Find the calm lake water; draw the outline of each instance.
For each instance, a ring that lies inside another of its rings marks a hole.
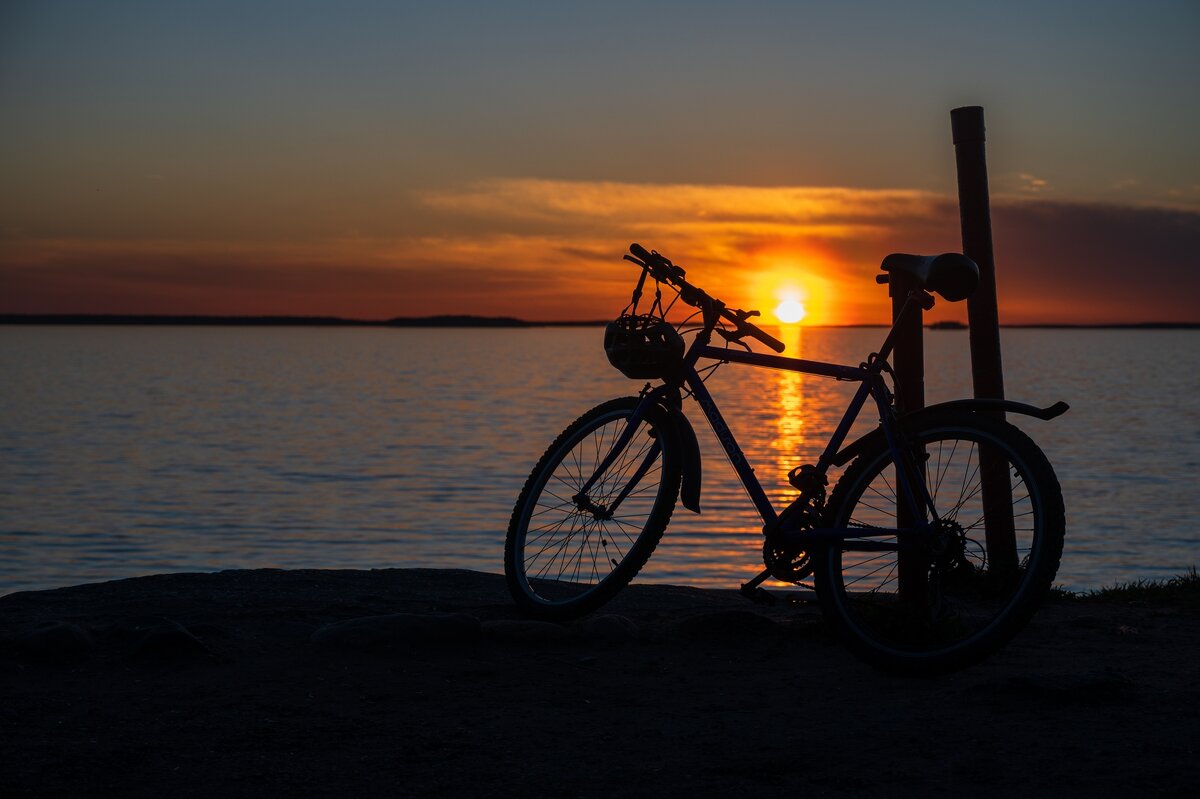
[[[264,567],[299,568],[458,567],[501,573],[504,535],[514,499],[538,455],[565,425],[595,403],[639,389],[607,366],[598,328],[518,330],[108,327],[9,327],[0,330],[0,593],[165,572]],[[1058,582],[1075,590],[1176,574],[1200,561],[1196,521],[1200,511],[1200,331],[1008,330],[1003,333],[1007,394],[1041,406],[1066,399],[1073,410],[1052,423],[1013,417],[1045,450],[1058,470],[1067,506],[1067,542]],[[725,365],[708,383],[772,499],[787,497],[786,470],[815,459],[848,399],[851,386],[819,378]],[[701,516],[680,509],[640,580],[733,588],[760,568],[760,524],[700,414],[691,413],[706,456]],[[932,331],[926,336],[928,402],[969,395],[967,336],[962,331]],[[809,329],[785,333],[790,355],[856,364],[883,339],[880,329]]]

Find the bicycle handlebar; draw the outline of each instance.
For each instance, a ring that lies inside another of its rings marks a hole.
[[[630,245],[631,256],[626,254],[624,258],[644,268],[657,280],[675,286],[679,291],[681,301],[704,311],[707,306],[718,312],[719,316],[734,325],[737,334],[734,339],[746,336],[756,339],[779,354],[785,350],[785,344],[748,321],[746,317],[757,312],[732,311],[720,300],[685,280],[686,271],[655,251],[648,251],[636,242]]]

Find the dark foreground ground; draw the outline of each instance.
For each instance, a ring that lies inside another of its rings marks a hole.
[[[563,627],[518,622],[500,577],[464,571],[256,571],[152,577],[0,597],[0,794],[7,796],[520,796],[567,797],[746,795],[766,792],[813,796],[1193,796],[1200,726],[1200,610],[1089,599],[1052,601],[1015,642],[987,663],[948,677],[924,680],[887,677],[857,662],[833,640],[812,608],[760,609],[729,593],[667,587],[631,587],[595,619]]]

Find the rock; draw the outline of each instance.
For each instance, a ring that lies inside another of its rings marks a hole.
[[[383,651],[420,646],[440,646],[465,644],[478,639],[480,624],[475,617],[464,614],[414,614],[400,613],[357,618],[326,624],[316,630],[310,637],[310,644],[321,649],[339,649],[361,651]]]
[[[608,643],[624,643],[637,640],[641,632],[639,626],[632,620],[624,616],[613,614],[606,614],[587,619],[580,624],[586,635],[593,639]]]
[[[12,640],[12,644],[18,653],[29,659],[49,663],[66,663],[82,659],[90,655],[94,647],[94,639],[87,630],[73,623],[60,621],[47,621],[39,624],[33,628],[18,635]]]
[[[676,623],[676,630],[685,637],[698,640],[742,641],[774,635],[779,632],[779,624],[766,617],[747,610],[728,610],[692,616]]]
[[[836,638],[835,631],[831,630],[821,616],[795,618],[783,626],[789,636],[802,639],[826,637],[832,640]]]
[[[180,661],[203,659],[209,659],[214,656],[205,643],[180,623],[170,620],[165,620],[151,626],[140,628],[129,655],[133,659],[150,659]]]
[[[554,644],[568,642],[576,637],[573,631],[561,625],[548,622],[529,620],[492,620],[481,625],[485,632],[492,637],[525,644]]]

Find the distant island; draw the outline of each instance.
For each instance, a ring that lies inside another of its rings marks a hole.
[[[600,321],[564,321],[534,322],[511,317],[487,317],[467,315],[441,315],[426,317],[399,317],[381,323],[391,327],[569,327],[598,326],[606,324],[608,320]]]

